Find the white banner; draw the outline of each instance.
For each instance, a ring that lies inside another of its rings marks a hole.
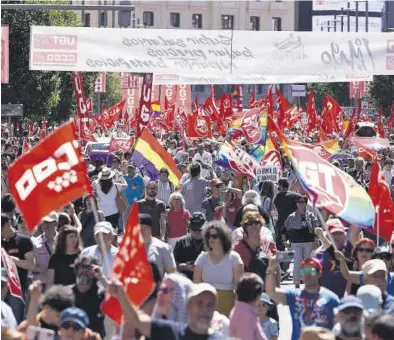
[[[338,82],[361,81],[372,81],[374,76],[367,74],[362,74],[360,73],[352,79],[345,76],[338,76],[325,74],[309,75],[239,75],[235,76],[217,75],[167,74],[154,74],[154,78],[153,83],[156,85],[166,85],[189,84],[193,85],[206,84],[283,84],[306,83],[316,83],[321,82],[325,83]]]
[[[261,166],[256,169],[256,177],[258,182],[263,182],[269,180],[275,183],[277,183],[280,178],[279,168],[275,165],[263,165],[265,166]]]
[[[352,80],[377,75],[394,74],[394,33],[367,33],[295,32],[278,31],[274,32],[255,31],[134,29],[31,26],[30,58],[30,70],[102,72],[137,72],[165,74],[239,76],[251,75],[278,76],[304,76],[306,80],[310,76],[314,79],[318,76],[334,76]]]

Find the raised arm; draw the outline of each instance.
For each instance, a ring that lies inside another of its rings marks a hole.
[[[270,257],[268,267],[266,272],[266,276],[265,289],[267,293],[276,303],[284,305],[287,305],[287,301],[286,294],[283,289],[279,288],[276,287],[276,279],[278,268],[279,268],[278,263],[276,257]]]
[[[350,271],[347,265],[345,257],[343,253],[339,251],[336,251],[335,254],[336,259],[340,262],[340,270],[344,278],[351,283],[360,285],[360,276],[361,272],[355,271]]]

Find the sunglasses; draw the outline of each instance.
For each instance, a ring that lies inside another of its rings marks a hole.
[[[62,323],[61,328],[66,329],[70,329],[70,328],[75,331],[78,331],[83,328],[81,327],[77,324],[73,322],[67,322],[63,324]]]
[[[261,222],[258,220],[252,220],[248,222],[247,221],[246,226],[254,226],[258,227],[256,226],[261,226]]]
[[[317,273],[317,269],[315,268],[303,268],[300,270],[300,274],[303,275],[316,275]]]
[[[371,248],[358,248],[358,250],[356,251],[362,252],[373,253],[374,250]]]
[[[214,239],[218,239],[219,235],[217,234],[207,234],[207,238],[209,241],[210,238]]]

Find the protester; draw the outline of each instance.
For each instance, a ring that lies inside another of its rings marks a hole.
[[[175,260],[177,264],[177,270],[182,273],[186,275],[190,280],[193,280],[193,274],[194,264],[196,260],[200,254],[203,250],[204,246],[202,232],[202,228],[205,222],[205,215],[200,212],[195,212],[192,216],[189,221],[189,233],[177,240],[173,251]]]
[[[335,335],[339,338],[345,340],[363,340],[363,307],[361,299],[353,296],[347,296],[342,298],[338,306],[334,311],[336,324],[333,329]]]
[[[185,203],[182,194],[179,192],[175,192],[170,195],[169,199],[169,203],[170,209],[168,212],[168,217],[167,228],[168,238],[167,243],[174,249],[176,242],[182,237],[187,234],[187,231],[190,217],[190,213],[184,208]]]
[[[170,196],[174,191],[174,185],[169,179],[169,172],[167,168],[161,168],[159,172],[159,179],[157,182],[157,199],[161,201],[166,205],[164,206],[169,206],[170,200],[169,202]]]
[[[17,321],[16,320],[13,312],[9,305],[4,301],[4,300],[8,293],[8,283],[9,277],[6,269],[5,268],[1,268],[1,325],[2,329],[7,328],[16,329],[17,325]]]
[[[172,252],[172,248],[166,243],[157,238],[152,235],[153,223],[152,215],[140,213],[139,216],[139,221],[141,228],[141,232],[143,240],[149,261],[156,265],[160,273],[161,277],[163,277],[165,273],[171,273],[176,271],[176,265],[173,253]]]
[[[253,273],[244,273],[241,277],[238,283],[237,282],[236,295],[237,299],[234,306],[231,311],[230,316],[230,336],[235,338],[244,339],[254,339],[258,340],[262,339],[266,340],[267,339],[263,330],[260,324],[260,322],[256,307],[264,288],[264,284],[261,278],[257,275]]]
[[[260,319],[260,325],[263,330],[267,340],[277,340],[279,335],[279,329],[277,321],[272,318],[268,316],[269,311],[274,305],[270,298],[268,294],[262,292],[260,299],[257,303],[257,312]]]
[[[74,284],[76,279],[73,267],[76,259],[79,255],[82,249],[82,242],[79,234],[76,228],[68,225],[62,227],[57,237],[56,246],[55,250],[49,261],[48,267],[47,288],[51,287],[53,284],[58,285],[70,285]]]
[[[193,275],[193,280],[195,283],[204,282],[213,285],[217,291],[217,309],[219,313],[228,316],[234,303],[234,288],[243,273],[243,264],[241,258],[237,252],[231,250],[231,239],[229,231],[223,223],[218,221],[214,221],[204,225],[203,232],[203,238],[206,251],[201,253],[196,260]]]
[[[265,288],[267,293],[276,303],[289,306],[293,328],[291,340],[298,340],[300,336],[303,327],[312,325],[319,326],[329,329],[332,329],[334,322],[334,308],[338,306],[339,302],[338,296],[320,285],[320,281],[322,273],[322,267],[319,261],[314,258],[307,259],[302,262],[300,271],[301,277],[305,285],[305,289],[296,288],[292,289],[290,288],[285,290],[280,288],[276,288],[275,277],[277,275],[278,265],[275,257],[270,257],[269,264],[266,275],[266,284]]]

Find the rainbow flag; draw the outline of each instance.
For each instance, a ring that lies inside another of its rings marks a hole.
[[[338,217],[353,225],[363,228],[373,229],[375,218],[375,209],[371,199],[365,189],[355,182],[353,178],[323,158],[313,150],[306,144],[294,142],[286,139],[286,138],[275,125],[276,132],[284,150],[290,159],[301,185],[303,189],[315,204],[319,207],[325,208],[329,213]]]
[[[159,102],[152,102],[151,105],[151,109],[153,114],[157,117],[159,117],[161,113],[161,109],[160,104]]]
[[[146,174],[153,180],[157,180],[159,177],[159,170],[162,168],[167,168],[169,172],[169,179],[175,186],[179,185],[181,174],[177,167],[175,162],[171,155],[165,150],[151,133],[145,128],[140,136],[135,142],[131,159],[132,163],[141,170],[141,172]]]

